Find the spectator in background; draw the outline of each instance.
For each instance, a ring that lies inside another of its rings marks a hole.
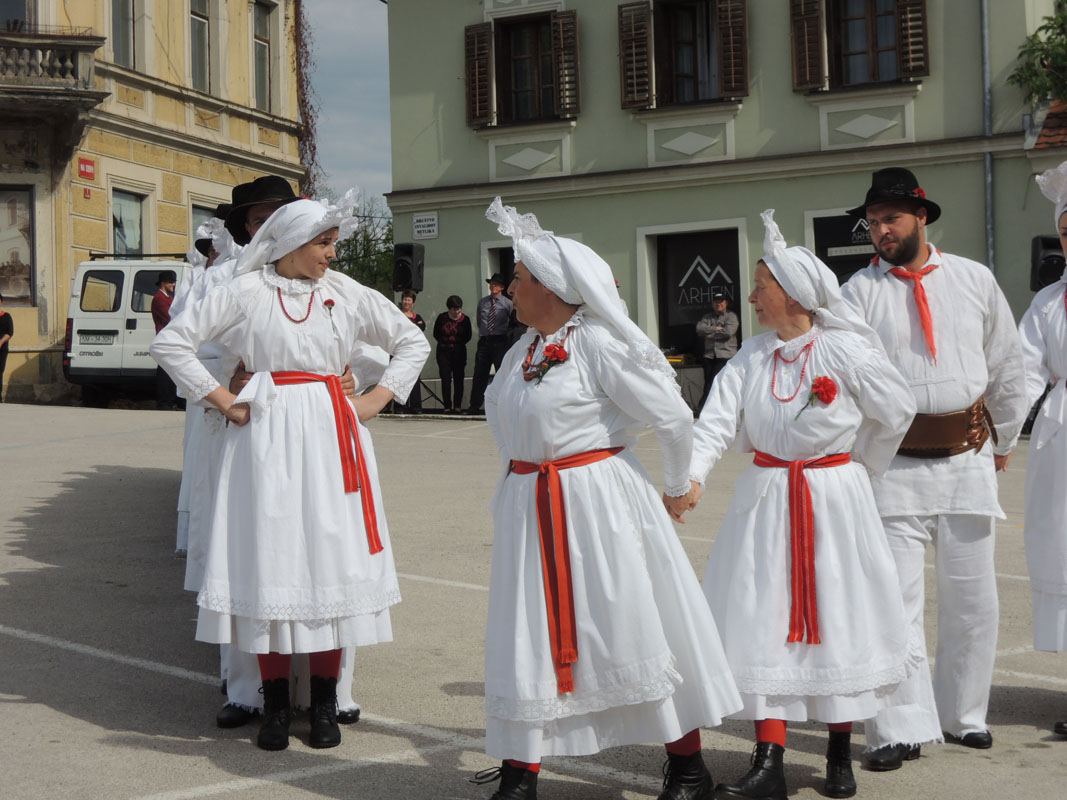
[[[422,331],[426,330],[426,324],[423,318],[413,310],[414,303],[418,295],[414,290],[408,289],[402,292],[401,297],[400,307],[404,315]],[[416,414],[422,414],[421,393],[421,380],[416,382],[405,404],[394,403],[394,407],[405,413]]]
[[[153,297],[151,305],[151,312],[157,335],[170,321],[170,310],[174,297],[176,285],[176,273],[170,269],[160,272],[157,281],[158,290]],[[174,382],[162,367],[157,366],[156,375],[156,390],[157,408],[161,410],[179,410],[180,406]]]
[[[472,337],[471,319],[462,312],[462,299],[456,295],[450,295],[446,302],[447,311],[438,315],[435,322],[433,335],[437,343],[436,358],[441,380],[441,395],[445,414],[457,413],[461,409],[464,390],[464,376],[467,357],[467,345]]]
[[[703,338],[704,346],[703,364],[704,378],[704,390],[697,407],[697,415],[703,408],[715,377],[738,350],[737,333],[740,324],[737,315],[728,309],[728,300],[723,293],[715,293],[712,299],[712,312],[703,316],[696,326],[697,335]]]
[[[2,307],[4,295],[0,294],[0,402],[3,402],[3,380],[9,349],[9,342],[13,335],[13,322],[10,314],[4,311]]]
[[[473,415],[483,414],[484,393],[489,383],[490,366],[498,369],[510,345],[508,331],[510,318],[513,307],[512,302],[504,293],[505,285],[503,277],[500,273],[495,273],[486,281],[490,288],[490,294],[480,299],[477,308],[477,320],[479,335],[479,341],[477,345],[470,403],[467,413]]]

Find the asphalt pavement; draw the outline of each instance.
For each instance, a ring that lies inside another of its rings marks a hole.
[[[213,718],[220,705],[217,648],[195,642],[195,598],[181,589],[185,563],[173,554],[184,417],[179,412],[3,405],[0,410],[0,794],[2,798],[182,800],[204,798],[407,798],[415,800],[487,800],[496,787],[468,783],[477,770],[495,765],[483,752],[483,656],[491,541],[488,502],[501,467],[485,420],[458,418],[381,418],[371,423],[404,600],[393,612],[394,642],[358,651],[355,694],[364,711],[360,723],[342,728],[342,745],[325,751],[307,747],[307,717],[297,717],[288,751],[260,751],[253,742],[256,727],[218,730]],[[1067,719],[1067,655],[1033,652],[1030,601],[1022,536],[1025,441],[999,482],[1007,519],[998,524],[997,570],[1001,604],[1000,638],[989,720],[996,744],[980,752],[953,745],[925,746],[921,758],[890,774],[861,771],[862,729],[852,738],[860,797],[870,800],[985,797],[1060,798],[1067,796],[1067,741],[1051,734],[1053,721]],[[650,744],[608,750],[592,757],[546,759],[538,787],[541,800],[634,800],[659,794],[663,746]],[[731,452],[714,472],[703,503],[687,524],[676,529],[699,576],[746,457]],[[791,799],[822,797],[826,731],[814,723],[790,728],[786,760]],[[734,779],[746,771],[752,746],[751,723],[730,722],[703,735],[705,758],[717,779]],[[637,451],[653,476],[662,474],[655,436],[644,435]],[[936,630],[935,586],[928,580],[927,630],[932,647]]]

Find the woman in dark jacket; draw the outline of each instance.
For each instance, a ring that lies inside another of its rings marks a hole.
[[[442,313],[436,318],[433,334],[437,343],[436,358],[439,369],[441,382],[441,394],[445,413],[457,413],[462,405],[464,389],[464,374],[467,357],[467,343],[472,339],[472,328],[470,318],[462,312],[462,299],[456,295],[451,295],[446,302],[447,312]]]

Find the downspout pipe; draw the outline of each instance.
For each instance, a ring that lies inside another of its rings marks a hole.
[[[992,135],[992,105],[989,18],[989,7],[988,0],[980,0],[981,28],[982,91],[983,97],[983,134],[988,140]],[[987,149],[984,155],[985,225],[986,253],[986,262],[990,270],[996,275],[994,259],[995,238],[994,230],[993,181],[993,160],[991,151]]]

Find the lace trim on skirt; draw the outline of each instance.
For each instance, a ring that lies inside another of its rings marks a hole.
[[[203,590],[199,594],[197,600],[198,606],[220,614],[266,620],[322,620],[375,614],[399,603],[401,596],[398,588],[394,587],[372,595],[323,604],[266,604],[246,602],[229,596]]]

